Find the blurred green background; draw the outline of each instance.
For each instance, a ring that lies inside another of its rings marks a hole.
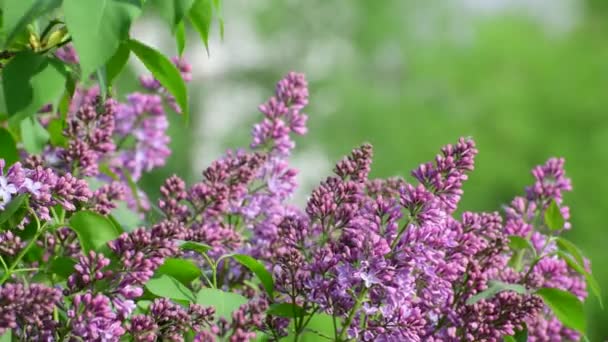
[[[172,116],[173,155],[168,166],[143,179],[144,186],[154,198],[163,179],[173,172],[195,180],[204,166],[227,148],[247,145],[251,124],[259,119],[255,107],[271,94],[275,82],[290,69],[307,73],[311,90],[309,135],[299,140],[293,162],[302,169],[303,191],[295,201],[304,202],[306,191],[328,174],[333,162],[365,140],[375,145],[374,176],[407,175],[417,164],[432,159],[442,145],[463,136],[474,136],[480,151],[474,172],[466,184],[462,208],[466,210],[495,210],[521,192],[532,180],[529,169],[552,156],[565,156],[568,175],[573,179],[574,192],[565,197],[571,208],[573,228],[568,234],[593,261],[593,271],[604,289],[604,302],[608,303],[608,229],[605,224],[608,211],[608,183],[605,178],[608,167],[608,0],[517,0],[383,1],[325,0],[233,0],[225,1],[226,36],[222,42],[215,36],[208,56],[193,32],[186,55],[194,65],[194,78],[190,90],[194,122],[186,129],[178,117]],[[145,18],[135,29],[137,35],[171,54],[176,48],[157,18]],[[590,341],[604,341],[608,335],[608,315],[592,297],[587,302]],[[122,75],[122,90],[135,88],[133,74]],[[135,65],[131,72],[142,69]]]

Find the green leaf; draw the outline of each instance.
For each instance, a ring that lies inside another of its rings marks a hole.
[[[66,73],[64,65],[58,60],[35,54],[29,51],[25,51],[19,53],[7,64],[2,73],[2,80],[7,112],[11,118],[9,119],[12,127],[19,127],[18,124],[22,119],[35,113],[47,104],[57,102],[64,91],[64,87],[66,80]]]
[[[89,75],[102,66],[113,56],[119,47],[120,42],[128,38],[130,26],[133,21],[141,12],[141,0],[64,0],[63,7],[66,25],[72,36],[74,46],[79,56],[83,79],[86,79]]]
[[[98,69],[95,71],[97,81],[98,81],[100,91],[102,99],[104,100],[107,98],[108,94],[108,90],[109,85],[107,81],[106,71],[105,66],[103,66]]]
[[[185,251],[193,251],[197,252],[201,254],[205,254],[207,252],[212,249],[212,247],[208,245],[196,242],[191,241],[187,241],[180,245],[181,249]]]
[[[173,33],[186,14],[192,6],[195,0],[147,0],[152,4],[156,6],[162,18],[168,23],[170,27]]]
[[[588,287],[597,299],[599,303],[601,308],[603,309],[603,303],[600,285],[591,273],[587,272],[583,265],[579,264],[571,255],[561,250],[559,250],[557,254],[562,259],[573,269],[578,273],[584,276]]]
[[[267,314],[280,317],[292,318],[304,316],[306,312],[301,306],[295,305],[291,303],[276,303],[271,305],[270,305],[267,311]]]
[[[266,291],[271,298],[273,298],[274,282],[271,274],[267,270],[263,264],[254,258],[248,255],[242,254],[236,254],[231,257],[241,264],[246,267],[258,277],[262,283]]]
[[[21,121],[20,125],[21,129],[21,136],[23,145],[26,151],[32,154],[41,154],[50,138],[50,134],[46,130],[40,123],[37,118],[33,117],[28,117]]]
[[[146,300],[139,300],[136,305],[140,308],[145,311],[147,311],[149,307],[152,303],[152,301]]]
[[[224,37],[224,21],[222,11],[222,1],[220,0],[213,0],[215,11],[217,13],[218,21],[220,29],[220,37],[223,41]]]
[[[536,254],[536,250],[530,241],[520,236],[515,235],[511,235],[510,237],[509,235],[509,246],[514,250],[522,250],[529,249],[535,253],[533,254]]]
[[[156,274],[165,274],[171,276],[179,281],[185,285],[189,285],[192,281],[202,276],[202,273],[199,267],[190,260],[174,258],[167,258],[163,264],[156,270]]]
[[[120,73],[124,67],[127,63],[130,55],[130,50],[126,43],[121,43],[115,54],[109,59],[106,65],[106,77],[108,86],[111,86],[114,80]]]
[[[513,336],[515,342],[527,342],[528,338],[528,333],[527,326],[524,325],[524,328],[520,330],[516,331],[516,332]]]
[[[559,250],[565,251],[566,252],[573,256],[577,262],[581,265],[584,265],[584,260],[582,252],[580,250],[575,244],[568,240],[562,237],[557,237],[555,240],[557,244]]]
[[[492,280],[488,282],[488,288],[485,290],[474,295],[467,299],[466,304],[471,305],[479,301],[484,299],[488,299],[493,297],[499,293],[505,291],[512,291],[521,294],[526,294],[528,293],[527,289],[523,286],[519,284],[513,284],[505,283],[501,281]]]
[[[6,168],[10,166],[19,160],[19,154],[16,145],[16,143],[11,133],[5,128],[0,127],[0,159],[4,159]]]
[[[179,56],[182,56],[186,43],[186,35],[185,26],[183,22],[180,22],[177,27],[176,30],[175,35],[178,53]]]
[[[203,42],[208,54],[210,49],[208,48],[209,40],[209,36],[212,18],[213,9],[213,5],[211,0],[196,0],[192,6],[189,13],[188,17],[191,23],[195,28],[198,32]]]
[[[547,306],[551,309],[557,318],[566,326],[579,332],[584,334],[586,327],[586,320],[582,302],[573,294],[569,292],[554,288],[541,288],[536,291],[536,294],[542,298]]]
[[[231,314],[242,305],[248,303],[248,299],[239,294],[231,292],[226,292],[218,289],[206,288],[202,288],[198,293],[196,297],[196,303],[200,305],[214,307],[216,312],[216,319],[222,317],[230,321],[232,320]]]
[[[561,213],[560,209],[555,200],[552,200],[549,206],[546,210],[544,215],[544,219],[547,226],[552,230],[558,230],[564,228],[565,221]]]
[[[77,261],[72,258],[60,256],[52,260],[49,269],[51,273],[61,276],[63,279],[67,279],[74,271],[74,267]]]
[[[4,334],[0,336],[0,342],[11,342],[12,340],[12,330],[10,329],[8,329]]]
[[[186,86],[179,71],[170,60],[156,50],[132,38],[129,42],[129,46],[131,50],[143,63],[147,68],[166,90],[174,96],[183,113],[185,122],[188,122],[188,98]]]
[[[93,250],[97,250],[106,245],[106,243],[117,238],[121,233],[120,229],[113,224],[109,219],[97,213],[90,211],[80,211],[73,215],[69,221],[69,225],[77,234],[82,246],[85,251]]]
[[[0,224],[2,224],[10,219],[17,211],[23,207],[28,205],[27,203],[28,195],[24,194],[20,194],[11,200],[11,202],[7,205],[6,205],[4,210],[0,212]]]
[[[330,315],[322,313],[317,313],[319,314],[314,314],[305,329],[305,333],[301,337],[300,341],[305,342],[319,341],[319,337],[328,338],[333,341],[334,339],[334,334],[333,317]],[[339,321],[337,324],[341,324]]]
[[[177,300],[184,300],[190,302],[194,302],[195,300],[193,293],[178,280],[168,275],[164,274],[159,277],[150,279],[144,286],[153,294],[157,296]]]
[[[68,139],[66,137],[63,133],[64,132],[63,121],[60,119],[54,119],[49,122],[47,129],[50,136],[50,141],[53,146],[63,147],[67,147],[68,143]]]
[[[10,46],[13,41],[26,27],[29,24],[35,19],[59,6],[61,4],[61,0],[4,0],[2,3],[2,14],[3,24],[2,28],[6,35],[6,39],[4,43],[4,48]]]

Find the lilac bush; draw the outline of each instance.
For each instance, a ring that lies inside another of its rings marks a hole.
[[[146,226],[125,232],[111,215],[119,201],[145,202],[141,191],[128,185],[153,168],[162,166],[169,154],[165,105],[172,104],[150,77],[141,83],[155,92],[129,94],[123,104],[112,98],[102,99],[97,88],[77,88],[68,113],[61,146],[49,146],[39,155],[21,152],[23,162],[8,166],[1,159],[0,190],[3,229],[0,239],[0,254],[3,267],[0,288],[0,331],[21,340],[154,341],[346,340],[381,341],[501,341],[526,334],[529,341],[579,340],[581,336],[580,302],[587,297],[590,265],[577,249],[559,235],[570,228],[568,207],[563,203],[563,193],[573,188],[564,172],[564,159],[552,158],[532,171],[533,183],[500,212],[456,212],[466,179],[473,170],[477,149],[473,140],[464,138],[443,147],[433,161],[419,165],[407,178],[370,179],[373,146],[364,143],[336,164],[334,172],[313,190],[304,208],[295,207],[289,199],[297,187],[295,170],[289,166],[289,157],[295,146],[293,134],[306,134],[308,86],[303,74],[291,73],[277,83],[274,95],[258,108],[264,116],[253,126],[251,147],[227,152],[205,169],[199,182],[188,185],[175,174],[165,181],[157,205],[131,206],[146,218]],[[38,120],[44,126],[61,115],[52,109]],[[104,184],[95,191],[89,187],[91,179]],[[190,70],[183,60],[174,60],[185,70]],[[561,305],[572,312],[551,311]]]
[[[186,83],[191,79],[191,66],[181,57],[169,59],[152,48],[128,36],[128,27],[142,8],[136,2],[109,1],[112,5],[94,10],[95,3],[69,0],[34,9],[24,2],[15,6],[36,17],[62,4],[63,18],[49,21],[44,31],[28,25],[29,17],[5,27],[0,20],[1,70],[6,113],[0,113],[0,340],[7,341],[515,341],[576,341],[586,338],[583,303],[590,293],[601,299],[599,286],[592,276],[590,261],[561,234],[572,228],[563,194],[573,189],[561,158],[552,158],[532,170],[531,184],[508,204],[494,212],[459,212],[464,183],[474,169],[477,147],[470,137],[442,147],[434,159],[414,169],[408,177],[370,179],[374,148],[366,142],[337,162],[332,173],[313,190],[302,208],[294,204],[297,170],[290,165],[290,156],[296,147],[294,136],[307,134],[309,91],[305,76],[291,71],[277,83],[273,95],[258,108],[261,115],[251,130],[251,143],[246,147],[227,151],[209,165],[192,185],[175,174],[164,181],[157,201],[151,200],[137,184],[143,175],[164,166],[171,153],[168,116],[174,112],[188,120]],[[219,14],[221,2],[196,0],[179,21],[170,20],[180,55],[184,47],[184,18],[188,18],[207,45],[211,14]],[[125,95],[110,86],[132,53],[152,72],[139,78],[141,90]],[[124,29],[91,31],[88,17],[109,18]],[[140,225],[134,228],[120,217],[120,207],[130,212]]]

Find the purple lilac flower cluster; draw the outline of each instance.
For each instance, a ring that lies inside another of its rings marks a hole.
[[[570,228],[568,207],[563,203],[563,193],[573,188],[564,171],[564,159],[553,158],[533,170],[534,183],[526,189],[524,197],[516,197],[504,211],[455,214],[477,152],[474,140],[464,138],[442,148],[436,158],[412,171],[413,183],[404,178],[370,179],[373,147],[365,143],[336,164],[334,173],[313,190],[303,210],[291,204],[297,171],[289,166],[288,158],[295,145],[292,134],[305,134],[307,117],[302,111],[308,103],[308,84],[302,74],[290,73],[275,87],[275,94],[259,108],[264,118],[253,127],[250,150],[229,151],[203,171],[201,180],[189,186],[176,175],[164,181],[158,206],[163,216],[149,226],[118,234],[98,250],[86,249],[64,216],[81,209],[93,210],[101,216],[109,216],[117,201],[127,198],[125,171],[136,181],[146,172],[163,165],[169,153],[163,102],[176,106],[157,80],[147,76],[141,78],[142,85],[154,94],[129,94],[126,103],[100,101],[98,88],[79,89],[72,102],[65,133],[68,143],[48,149],[42,157],[29,156],[26,169],[18,162],[4,172],[4,161],[0,159],[0,213],[5,212],[18,196],[28,196],[30,213],[20,228],[34,220],[50,221],[37,229],[34,239],[17,228],[0,232],[0,335],[10,330],[20,340],[149,341],[252,341],[261,338],[272,341],[305,335],[336,341],[498,341],[525,329],[529,341],[579,340],[582,335],[558,319],[535,291],[543,287],[567,291],[583,301],[588,294],[584,275],[558,253],[557,235]],[[193,292],[213,289],[220,297],[230,295],[245,301],[226,316],[218,308],[199,303]],[[201,270],[194,279],[185,280],[163,267],[170,260]],[[167,298],[155,294],[147,285],[161,279],[173,279]],[[81,177],[97,177],[107,182],[94,192],[87,185]],[[562,222],[557,228],[542,220],[555,207]],[[512,237],[529,242],[531,250],[518,250],[510,247]],[[183,60],[174,59],[184,78],[189,79],[190,68]],[[53,274],[60,261],[71,266],[69,274]],[[486,295],[498,282],[520,290],[502,290]],[[231,258],[236,254],[253,257],[254,263],[240,263]],[[311,326],[325,319],[332,328],[327,331]],[[62,59],[78,60],[66,50]],[[182,292],[180,299],[172,298],[172,291]],[[271,290],[261,274],[272,279]],[[588,259],[580,266],[590,272]],[[107,168],[116,180],[101,171]],[[183,249],[189,243],[197,248]]]
[[[25,168],[18,162],[14,164],[4,173],[5,161],[0,158],[0,211],[4,211],[14,198],[20,196],[28,196],[30,208],[35,212],[38,217],[43,220],[51,220],[50,211],[57,205],[61,206],[68,211],[73,211],[83,204],[89,201],[93,194],[84,180],[76,178],[69,173],[61,175],[54,172],[53,170],[39,166],[32,168]]]

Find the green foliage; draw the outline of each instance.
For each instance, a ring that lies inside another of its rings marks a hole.
[[[173,33],[177,30],[179,25],[184,17],[192,6],[195,0],[148,0],[149,3],[156,6],[161,16],[169,25]]]
[[[587,287],[590,291],[596,298],[603,309],[603,303],[601,293],[601,289],[597,281],[591,273],[587,272],[583,265],[577,262],[574,257],[567,253],[562,250],[558,250],[557,255],[567,263],[569,267],[575,270],[579,274],[584,276],[587,284]]]
[[[179,301],[195,302],[195,298],[192,292],[178,280],[166,274],[163,274],[158,277],[150,279],[145,285],[145,288],[153,294],[159,297],[163,297]]]
[[[528,340],[528,334],[527,327],[524,327],[524,329],[516,331],[516,333],[512,336],[505,336],[504,338],[504,342],[527,342]]]
[[[185,26],[183,22],[181,22],[177,27],[176,29],[175,36],[178,53],[179,56],[182,56],[186,45],[186,38],[187,40]]]
[[[560,209],[555,200],[552,200],[549,206],[546,210],[544,216],[545,223],[549,229],[554,230],[559,230],[564,227],[565,221],[561,213]]]
[[[527,289],[523,286],[519,284],[513,284],[505,283],[501,281],[494,280],[488,282],[488,288],[467,299],[466,304],[471,305],[479,301],[484,299],[488,299],[493,297],[497,294],[504,291],[512,291],[521,294],[526,294],[528,293]]]
[[[211,26],[213,6],[211,0],[196,0],[189,13],[189,17],[190,21],[194,27],[198,32],[208,52],[209,36]]]
[[[200,268],[190,260],[174,258],[167,258],[163,264],[156,270],[156,274],[159,275],[165,274],[174,278],[181,282],[183,284],[187,286],[194,280],[200,278],[202,275]]]
[[[64,65],[56,59],[36,54],[30,51],[24,51],[17,54],[5,67],[2,71],[2,79],[6,109],[12,125],[16,126],[21,120],[34,114],[47,103],[54,103],[58,101],[63,91],[66,80],[66,73]]]
[[[98,251],[110,241],[115,239],[122,233],[119,227],[115,226],[109,219],[97,213],[89,211],[79,211],[70,218],[69,223],[69,227],[76,232],[80,241],[81,245],[85,251],[93,250]]]
[[[248,299],[239,294],[232,292],[226,292],[218,289],[204,288],[197,293],[196,299],[196,303],[205,306],[210,306],[215,308],[216,318],[224,318],[230,321],[232,320],[231,314],[242,305],[248,303]]]
[[[141,12],[141,0],[64,0],[63,7],[66,24],[72,36],[74,46],[79,55],[82,72],[82,78],[86,79],[89,75],[102,66],[115,54],[119,47],[121,42],[128,38],[130,26],[133,21]]]
[[[18,211],[23,208],[28,206],[28,195],[22,194],[14,198],[5,208],[0,214],[0,225],[1,225],[13,218]]]
[[[18,152],[15,141],[11,133],[6,129],[0,127],[0,158],[4,160],[7,167],[13,164],[18,161],[19,157]]]
[[[64,128],[63,121],[59,119],[53,119],[48,123],[47,129],[49,136],[50,141],[53,146],[63,147],[67,147],[68,141],[66,137],[64,136],[63,132]]]
[[[2,4],[3,17],[2,29],[6,37],[4,41],[1,45],[4,48],[10,47],[17,36],[25,30],[26,26],[39,16],[52,10],[61,4],[61,0],[4,0]]]
[[[265,266],[260,262],[254,258],[248,255],[240,254],[232,255],[232,258],[241,264],[246,267],[258,277],[262,283],[264,287],[270,298],[273,298],[274,282],[272,276],[268,270],[266,270]]]
[[[210,250],[212,249],[212,247],[198,242],[190,241],[189,241],[182,243],[180,246],[181,249],[185,251],[195,251],[199,253],[200,254],[204,254]]]
[[[322,313],[318,313],[304,319],[310,319],[299,336],[299,341],[307,342],[322,341],[335,341],[334,322],[334,318],[330,315]],[[292,331],[288,336],[280,340],[282,341],[290,341],[294,340],[294,332]],[[340,325],[339,320],[336,325]]]
[[[280,317],[291,318],[299,318],[304,316],[307,312],[301,306],[295,305],[291,303],[277,303],[270,305],[267,311],[267,314]]]
[[[130,49],[143,63],[165,89],[174,96],[181,109],[186,123],[189,117],[188,110],[188,102],[187,89],[178,69],[173,64],[170,60],[156,50],[136,40],[132,39],[127,43]]]
[[[66,280],[74,271],[74,267],[77,261],[72,258],[60,256],[53,259],[50,263],[49,270],[52,274],[56,274]]]
[[[35,154],[40,154],[43,150],[50,138],[50,134],[46,130],[40,123],[40,122],[33,117],[28,117],[20,122],[21,136],[22,142],[25,149],[28,153]]]
[[[12,340],[12,332],[10,328],[9,330],[4,333],[4,334],[0,336],[0,342],[11,342]]]
[[[512,236],[509,236],[509,245],[511,249],[516,250],[529,250],[535,254],[536,254],[536,250],[532,244],[529,240],[519,236],[514,235],[510,235]]]
[[[109,59],[106,65],[106,78],[109,86],[111,85],[115,79],[120,73],[123,69],[127,63],[130,55],[130,51],[126,43],[122,42],[119,46],[117,50],[113,56]]]
[[[581,333],[584,334],[586,329],[586,320],[583,305],[579,299],[573,294],[569,292],[554,288],[542,288],[536,291],[536,294],[540,296],[548,307],[552,310],[555,315],[564,325]]]

